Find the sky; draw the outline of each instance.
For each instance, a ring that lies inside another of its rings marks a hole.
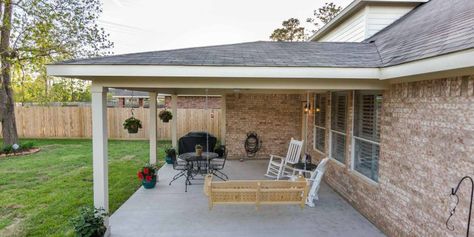
[[[307,18],[313,16],[313,11],[331,0],[171,0],[166,1],[160,0],[103,0],[103,12],[98,22],[110,35],[110,40],[114,42],[113,54],[118,54],[192,47],[264,40],[269,40],[269,36],[274,29],[280,27],[283,20],[293,17],[297,18],[304,23]],[[335,4],[345,7],[353,0],[332,0]]]

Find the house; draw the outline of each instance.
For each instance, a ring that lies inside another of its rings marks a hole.
[[[154,99],[158,93],[176,94],[221,94],[223,99],[221,128],[224,135],[222,143],[228,147],[230,156],[241,157],[246,155],[242,145],[247,131],[256,131],[264,142],[259,156],[265,157],[269,154],[283,154],[291,137],[306,140],[306,151],[317,161],[326,156],[332,158],[324,180],[361,213],[389,236],[460,236],[467,223],[464,218],[456,220],[456,232],[449,232],[444,225],[449,211],[451,188],[465,175],[474,175],[474,26],[474,0],[434,0],[428,1],[356,0],[337,17],[313,36],[309,42],[256,42],[120,55],[67,61],[48,66],[48,75],[79,78],[92,81],[93,118],[94,202],[97,207],[108,207],[107,164],[107,141],[105,104],[107,88],[124,88],[145,91]],[[458,215],[467,216],[468,194],[459,197]],[[150,136],[150,162],[156,162],[156,133]],[[151,111],[149,130],[156,128],[156,113]]]
[[[145,101],[149,102],[148,101],[148,94],[147,92],[137,91],[132,91],[128,90],[111,88],[108,93],[110,93],[112,98],[116,104],[117,107],[125,107],[129,106],[138,107],[144,107],[145,105]]]

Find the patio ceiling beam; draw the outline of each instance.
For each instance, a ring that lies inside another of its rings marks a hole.
[[[125,88],[134,88],[151,89],[155,88],[168,89],[173,89],[176,93],[180,94],[180,90],[204,89],[205,88],[210,89],[209,93],[213,93],[211,90],[215,89],[232,91],[241,90],[302,90],[306,91],[311,90],[331,90],[366,89],[370,90],[387,89],[389,85],[388,81],[375,80],[371,79],[315,79],[287,78],[275,78],[271,80],[263,78],[184,78],[180,77],[172,78],[159,78],[137,77],[101,77],[99,78],[94,78],[94,82],[108,87]]]
[[[82,78],[93,77],[185,77],[204,78],[208,77],[229,78],[309,78],[358,79],[379,79],[380,73],[378,68],[346,68],[324,67],[278,67],[224,66],[182,66],[160,65],[59,65],[47,65],[48,75],[57,76]]]
[[[287,90],[281,89],[277,90],[265,89],[208,89],[209,97],[220,97],[226,94],[242,93],[251,94],[299,94],[307,92],[324,92],[328,90]],[[168,95],[177,94],[177,96],[201,96],[205,95],[205,88],[197,88],[193,89],[181,88],[175,89],[177,88],[150,88],[128,87],[114,87],[112,88],[148,92],[156,92],[163,95]]]

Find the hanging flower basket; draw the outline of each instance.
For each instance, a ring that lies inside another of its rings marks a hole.
[[[150,165],[146,165],[137,173],[138,177],[142,182],[143,187],[146,189],[151,189],[155,187],[157,180],[156,171],[157,171],[155,166]]]
[[[132,117],[129,118],[125,120],[125,121],[123,124],[124,129],[127,129],[129,134],[134,134],[138,132],[139,128],[142,128],[142,125],[140,120],[132,116]]]
[[[159,117],[164,123],[168,123],[173,117],[172,113],[170,111],[166,110],[162,110],[161,112],[160,110]]]

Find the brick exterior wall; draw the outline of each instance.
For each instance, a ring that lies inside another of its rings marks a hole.
[[[204,96],[178,96],[177,107],[183,109],[202,109],[206,108],[206,97]],[[222,101],[221,97],[212,96],[208,96],[208,103],[207,108],[212,109],[220,109]],[[169,108],[171,108],[171,96],[166,96],[165,99],[165,106]]]
[[[232,94],[226,96],[226,142],[230,158],[237,158],[246,157],[244,145],[247,132],[254,131],[259,135],[263,145],[257,154],[257,158],[269,158],[269,154],[285,155],[291,138],[300,139],[301,135],[302,107],[300,95],[284,95],[280,94],[276,95],[260,94]]]
[[[347,150],[345,166],[331,161],[325,176],[325,181],[345,198],[366,217],[389,236],[465,236],[470,186],[466,183],[461,187],[460,202],[452,222],[457,230],[453,232],[446,230],[445,221],[449,214],[451,187],[455,186],[464,175],[474,175],[474,76],[461,77],[394,84],[383,95],[381,134],[381,150],[379,164],[379,183],[373,183],[362,177],[355,171],[350,170],[351,164],[351,139],[347,139]],[[313,129],[314,119],[311,115],[308,134],[309,148],[314,159],[319,161],[323,155],[313,150]],[[352,93],[350,91],[347,135],[351,138],[353,110],[352,105]],[[330,106],[328,106],[326,132],[326,155],[329,150],[329,140]]]

